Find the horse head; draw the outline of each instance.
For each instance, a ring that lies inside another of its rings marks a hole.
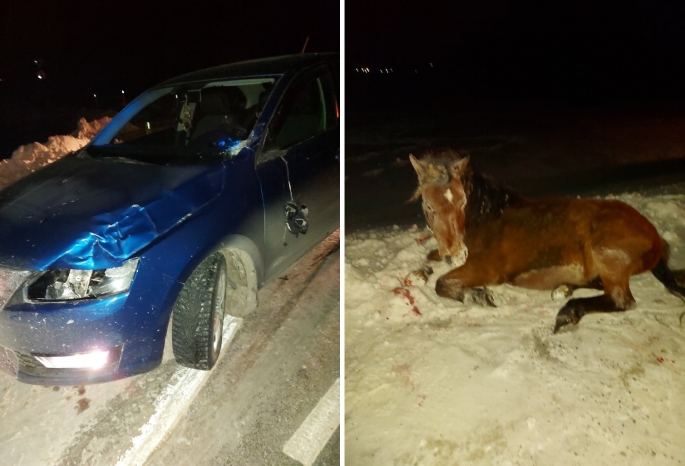
[[[419,185],[412,199],[422,198],[422,206],[427,223],[437,241],[439,254],[446,262],[450,263],[454,260],[458,265],[463,264],[468,256],[468,250],[464,242],[465,232],[465,211],[467,200],[462,179],[468,165],[469,157],[460,157],[455,152],[449,151],[437,157],[430,155],[419,160],[410,154],[410,160],[418,176]]]

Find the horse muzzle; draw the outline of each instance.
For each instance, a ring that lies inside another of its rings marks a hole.
[[[445,262],[450,265],[455,265],[459,266],[464,264],[468,256],[468,248],[464,247],[464,248],[460,250],[455,254],[447,254],[442,257]]]

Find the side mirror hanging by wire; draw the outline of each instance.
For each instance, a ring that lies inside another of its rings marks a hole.
[[[308,208],[304,205],[298,204],[295,200],[293,196],[291,183],[290,182],[289,169],[287,161],[282,155],[281,160],[285,163],[289,192],[291,201],[286,202],[284,209],[286,223],[285,228],[297,238],[301,234],[306,234],[308,230]],[[283,238],[283,245],[287,246],[285,229],[284,231]]]
[[[299,205],[292,201],[285,203],[286,226],[289,232],[293,234],[297,237],[300,234],[306,234],[308,230],[308,208],[304,205]]]

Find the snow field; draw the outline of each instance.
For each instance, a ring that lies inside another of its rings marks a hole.
[[[464,304],[436,296],[434,289],[436,279],[451,268],[445,264],[430,263],[435,272],[426,281],[412,271],[424,268],[426,253],[437,246],[429,231],[413,228],[378,229],[349,235],[346,239],[346,386],[346,456],[348,464],[419,465],[472,464],[476,465],[681,464],[685,461],[685,329],[680,321],[685,305],[649,274],[632,277],[631,286],[638,308],[624,313],[586,315],[579,325],[552,335],[555,317],[563,302],[553,302],[549,293],[506,286],[491,287],[499,304],[496,309]],[[631,204],[651,220],[671,246],[671,268],[685,268],[685,195],[645,197],[638,194],[610,196]],[[596,291],[578,290],[574,297],[594,295]]]

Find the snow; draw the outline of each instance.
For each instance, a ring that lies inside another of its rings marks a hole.
[[[87,144],[112,118],[105,117],[88,123],[83,117],[77,122],[77,130],[71,135],[64,135],[50,136],[45,144],[36,142],[22,146],[15,150],[9,159],[0,160],[0,190],[42,167],[51,163],[70,153],[78,150]]]
[[[420,273],[410,273],[426,266],[425,255],[437,246],[429,231],[413,226],[362,231],[346,236],[345,308],[346,400],[346,460],[348,464],[441,465],[448,464],[501,465],[651,464],[672,465],[685,463],[685,329],[680,322],[685,306],[648,273],[632,278],[631,286],[638,308],[624,313],[588,315],[577,325],[552,335],[555,317],[563,303],[553,301],[550,293],[505,286],[491,287],[499,306],[495,308],[467,305],[436,296],[435,280],[451,268],[444,263],[431,263],[434,272],[425,283]],[[651,196],[628,194],[614,197],[631,204],[651,220],[671,246],[671,269],[685,268],[685,195]],[[574,297],[594,295],[596,291],[578,290]]]

